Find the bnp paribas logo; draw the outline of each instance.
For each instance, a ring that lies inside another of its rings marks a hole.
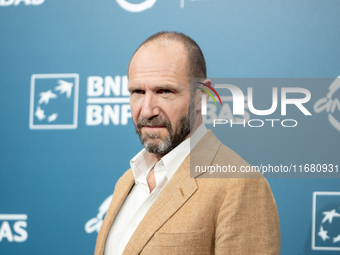
[[[340,192],[313,192],[313,214],[312,237],[312,250],[333,251],[340,251]]]
[[[78,109],[79,74],[34,74],[31,78],[30,105],[29,128],[32,129],[77,129]]]

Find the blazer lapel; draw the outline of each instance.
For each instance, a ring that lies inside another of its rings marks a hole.
[[[113,197],[109,208],[107,212],[104,220],[100,230],[98,234],[96,246],[95,251],[95,255],[102,255],[104,252],[106,240],[112,224],[115,217],[123,202],[133,186],[134,182],[134,178],[131,169],[117,182],[117,183]]]
[[[197,189],[196,181],[194,179],[190,179],[189,169],[190,161],[190,155],[188,155],[179,168],[168,183],[164,188],[155,201],[137,228],[128,243],[122,255],[132,255],[140,253],[143,248],[158,229],[181,207]]]
[[[190,176],[191,178],[195,178],[205,173],[202,172],[196,172],[195,166],[210,166],[217,153],[217,152],[220,147],[222,143],[217,139],[211,130],[208,130],[208,131],[191,151],[190,154],[191,159],[190,170]]]
[[[208,132],[199,142],[192,151],[186,158],[168,183],[164,188],[155,201],[133,234],[124,250],[123,255],[130,255],[139,254],[144,247],[157,230],[194,194],[197,189],[197,184],[194,178],[190,178],[190,157],[193,155],[191,159],[198,163],[203,165],[205,164],[210,165],[221,143],[213,134],[209,129]]]

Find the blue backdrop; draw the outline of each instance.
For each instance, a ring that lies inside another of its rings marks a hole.
[[[340,106],[318,112],[314,106],[322,97],[337,103],[340,96],[339,89],[330,98],[326,98],[331,83],[340,73],[340,2],[336,0],[270,0],[178,0],[174,1],[156,0],[0,0],[0,192],[0,254],[93,254],[98,229],[117,179],[129,168],[129,161],[142,147],[136,134],[130,116],[126,71],[131,56],[140,43],[150,35],[163,30],[174,30],[188,34],[201,46],[206,58],[209,77],[257,78],[331,78],[328,84],[307,88],[313,93],[307,109],[313,114],[312,128],[275,129],[277,134],[268,137],[266,132],[248,133],[249,140],[245,144],[239,135],[231,135],[225,143],[252,164],[262,155],[274,161],[265,163],[281,164],[286,159],[301,159],[299,155],[319,155],[313,163],[308,157],[302,162],[310,164],[339,164],[340,131],[327,120],[329,114],[340,120]],[[281,224],[282,254],[333,254],[340,249],[340,181],[334,178],[270,178],[269,182],[277,202]],[[323,219],[334,210],[331,220]],[[258,150],[248,150],[245,146],[252,146]],[[247,135],[249,128],[242,133]]]

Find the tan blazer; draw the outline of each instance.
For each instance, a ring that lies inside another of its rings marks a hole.
[[[278,214],[276,204],[269,185],[265,178],[260,175],[255,176],[261,178],[200,178],[208,175],[204,174],[196,178],[190,178],[190,154],[183,162],[171,179],[157,198],[133,234],[124,251],[123,255],[146,254],[183,254],[187,255],[212,254],[230,254],[234,255],[245,254],[280,254],[280,231]],[[194,149],[196,153],[192,152],[191,161],[198,165],[233,165],[238,167],[248,165],[245,161],[234,152],[225,146],[209,130]],[[95,255],[103,255],[106,239],[115,216],[135,182],[130,168],[118,181],[115,188],[113,198],[97,238]],[[250,177],[242,175],[239,177]]]

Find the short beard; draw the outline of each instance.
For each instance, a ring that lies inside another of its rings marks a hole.
[[[185,113],[187,114],[182,115],[179,121],[174,130],[169,120],[159,115],[150,119],[141,117],[143,118],[138,119],[136,125],[135,124],[136,131],[143,146],[147,151],[154,154],[160,158],[167,154],[181,143],[190,133],[190,118],[189,113]],[[147,132],[144,137],[141,130],[143,126],[164,126],[168,131],[168,135],[162,139],[160,138],[158,133]]]

